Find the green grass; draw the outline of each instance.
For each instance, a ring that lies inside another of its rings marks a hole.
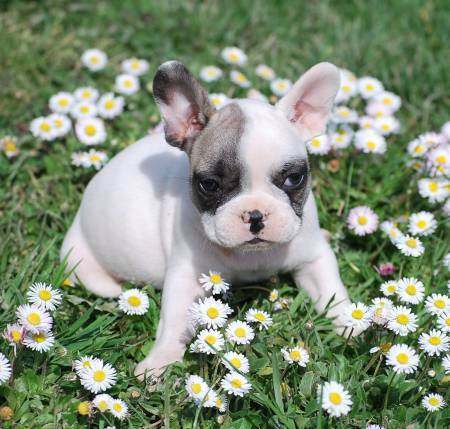
[[[398,115],[404,128],[383,159],[355,155],[350,151],[340,158],[340,170],[332,174],[327,168],[328,157],[314,160],[315,191],[322,225],[333,234],[332,246],[337,250],[342,277],[354,300],[366,300],[377,295],[381,280],[373,266],[392,260],[400,275],[415,276],[423,280],[428,291],[446,291],[446,274],[440,262],[449,249],[445,218],[438,214],[439,228],[433,236],[424,241],[428,251],[418,260],[404,257],[379,233],[360,240],[349,234],[343,222],[350,207],[365,204],[374,208],[383,220],[416,211],[433,209],[416,192],[417,175],[406,167],[405,144],[421,132],[438,128],[449,118],[448,40],[449,5],[444,1],[418,1],[374,2],[352,1],[207,2],[177,1],[56,1],[0,1],[0,135],[15,134],[21,142],[21,155],[12,161],[0,154],[0,330],[14,319],[15,306],[25,302],[24,293],[32,281],[47,281],[59,286],[65,277],[58,256],[61,241],[75,214],[84,189],[94,172],[71,167],[70,153],[81,148],[75,138],[49,143],[36,141],[27,131],[30,120],[47,112],[47,99],[58,90],[72,90],[86,83],[108,91],[122,59],[132,56],[147,58],[152,68],[142,81],[144,87],[159,64],[168,59],[181,59],[196,73],[204,65],[218,63],[218,54],[224,46],[237,45],[248,53],[251,66],[262,62],[273,66],[278,74],[294,80],[308,67],[324,59],[357,73],[378,77],[388,89],[400,95],[404,103]],[[383,408],[389,373],[382,365],[375,375],[375,367],[367,368],[370,347],[378,343],[373,332],[345,347],[345,339],[335,336],[327,319],[314,313],[304,293],[298,292],[287,277],[274,282],[283,295],[294,299],[289,310],[276,314],[273,329],[260,334],[252,347],[247,349],[252,369],[253,394],[232,402],[221,427],[231,429],[258,427],[319,428],[362,428],[369,421],[381,423],[390,428],[417,427],[442,428],[450,424],[449,409],[428,417],[420,405],[415,377],[397,377],[392,386],[387,407]],[[152,296],[148,317],[136,318],[121,316],[111,302],[94,297],[81,288],[66,288],[64,302],[55,317],[57,345],[51,352],[42,355],[23,349],[14,361],[15,375],[10,385],[0,387],[0,406],[7,405],[15,411],[12,419],[1,423],[6,428],[102,428],[108,425],[104,417],[96,415],[90,420],[75,413],[78,402],[92,397],[72,378],[71,361],[80,354],[96,354],[117,367],[120,381],[111,391],[128,402],[133,417],[115,426],[135,428],[145,427],[208,428],[219,427],[216,411],[200,411],[185,398],[183,380],[187,371],[210,377],[218,370],[214,360],[189,354],[183,364],[173,365],[155,391],[147,391],[133,376],[133,366],[151,349],[159,315],[160,295],[149,286],[144,289]],[[157,121],[157,111],[150,93],[144,89],[128,103],[127,111],[110,126],[108,144],[104,146],[111,156],[145,134]],[[320,412],[316,397],[317,383],[333,378],[344,383],[351,392],[355,404],[348,418],[333,421]],[[289,342],[305,341],[314,359],[304,371],[286,366],[276,351]],[[253,304],[270,310],[267,295],[274,283],[260,284],[266,291],[249,287],[236,291],[230,303],[242,313]],[[84,49],[96,46],[106,51],[111,59],[108,69],[95,75],[80,67],[79,58]],[[424,376],[423,387],[449,395],[438,358],[431,363],[438,374],[434,379]],[[208,86],[213,93],[223,91],[232,96],[244,95],[226,81]],[[0,350],[12,357],[6,342],[0,342]]]

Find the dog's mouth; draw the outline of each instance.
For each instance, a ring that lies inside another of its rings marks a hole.
[[[254,245],[262,243],[268,243],[268,241],[257,237],[256,237],[251,240],[247,241],[246,240],[246,244]]]

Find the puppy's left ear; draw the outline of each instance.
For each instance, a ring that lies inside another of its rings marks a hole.
[[[330,63],[323,62],[314,66],[305,72],[292,87],[292,88],[276,105],[298,129],[302,138],[306,140],[325,132],[327,120],[332,108],[334,100],[340,85],[340,73],[337,67]]]
[[[153,81],[153,92],[155,100],[159,107],[164,124],[165,135],[168,143],[189,153],[193,143],[208,122],[215,110],[210,101],[206,91],[182,63],[177,61],[168,61],[160,66],[157,71]]]

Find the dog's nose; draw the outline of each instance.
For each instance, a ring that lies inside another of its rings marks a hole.
[[[264,227],[263,218],[263,214],[258,210],[253,210],[248,213],[248,217],[250,225],[250,231],[254,234],[256,234],[260,232]]]

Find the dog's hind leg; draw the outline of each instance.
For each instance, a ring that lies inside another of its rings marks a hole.
[[[120,283],[105,271],[96,260],[90,248],[83,235],[80,224],[79,215],[78,213],[75,220],[67,233],[62,246],[60,255],[62,260],[67,256],[68,271],[74,269],[71,275],[71,279],[75,282],[79,281],[90,291],[99,296],[108,298],[120,296],[122,289]]]

